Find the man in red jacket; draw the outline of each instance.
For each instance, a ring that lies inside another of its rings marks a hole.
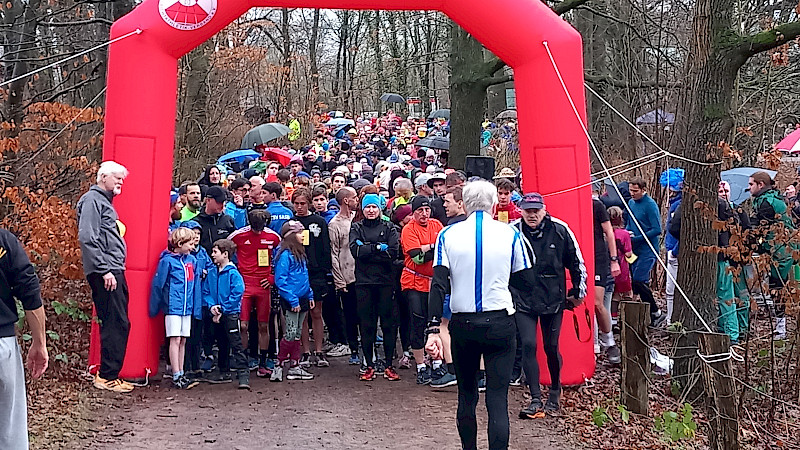
[[[242,300],[240,323],[243,344],[246,349],[249,341],[248,328],[251,311],[255,305],[258,325],[259,356],[257,376],[262,377],[267,377],[271,375],[271,367],[268,366],[267,355],[270,340],[269,332],[270,304],[271,306],[270,288],[274,280],[272,271],[270,266],[274,250],[280,243],[281,239],[279,235],[267,227],[271,220],[270,213],[266,210],[259,209],[248,212],[249,226],[244,227],[232,233],[229,237],[237,246],[238,267],[245,284],[245,291]],[[256,355],[250,355],[251,360]]]

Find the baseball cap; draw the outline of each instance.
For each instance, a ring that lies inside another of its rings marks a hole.
[[[417,195],[412,200],[411,205],[412,213],[422,207],[430,207],[430,203],[428,197],[421,195]]]
[[[227,196],[224,189],[218,186],[212,186],[208,188],[206,193],[206,197],[213,199],[219,203],[223,203],[227,198]]]
[[[414,184],[416,188],[427,184],[431,176],[428,174],[422,173],[424,174],[420,174],[416,179]]]
[[[446,180],[446,176],[443,172],[438,172],[429,177],[428,181],[427,179],[427,183],[429,187],[433,188],[433,184],[435,180],[440,180],[444,181]]]
[[[545,206],[543,198],[541,194],[534,192],[524,194],[518,204],[518,207],[522,209],[541,209]]]

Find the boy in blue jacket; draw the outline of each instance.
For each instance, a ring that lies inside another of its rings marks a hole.
[[[228,239],[220,239],[213,243],[211,258],[216,267],[209,271],[206,285],[204,289],[204,299],[213,317],[213,321],[221,326],[223,333],[218,334],[218,358],[219,376],[216,381],[224,382],[230,380],[229,368],[237,370],[240,389],[250,389],[248,362],[244,352],[239,326],[239,318],[241,310],[241,303],[245,288],[243,279],[237,268],[231,262],[231,258],[235,255],[236,247],[235,243]],[[233,354],[233,360],[231,365],[229,353]]]
[[[191,320],[194,308],[196,278],[195,273],[196,258],[191,253],[195,245],[195,233],[185,228],[178,228],[170,234],[169,249],[162,252],[157,271],[152,283],[150,306],[150,316],[165,313],[166,336],[169,340],[169,356],[174,386],[178,389],[189,389],[195,386],[197,382],[190,382],[183,373],[186,338],[191,334]]]
[[[195,257],[195,285],[193,301],[194,306],[192,316],[191,332],[186,344],[186,357],[184,363],[184,374],[191,381],[200,379],[201,373],[203,325],[203,301],[202,288],[206,280],[208,272],[214,268],[212,261],[206,250],[199,245],[201,227],[196,221],[190,220],[181,223],[180,227],[192,230],[195,236],[195,248],[190,254]]]

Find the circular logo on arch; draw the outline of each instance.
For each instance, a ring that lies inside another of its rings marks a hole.
[[[166,23],[176,29],[189,31],[197,29],[203,26],[209,22],[215,14],[217,7],[217,0],[159,0],[159,11],[161,16]]]

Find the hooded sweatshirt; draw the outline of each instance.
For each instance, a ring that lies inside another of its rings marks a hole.
[[[161,254],[156,274],[152,281],[150,301],[150,317],[154,316],[161,312],[168,315],[189,316],[194,314],[195,304],[195,291],[196,285],[199,281],[196,275],[196,259],[192,254],[183,255],[165,250]]]

